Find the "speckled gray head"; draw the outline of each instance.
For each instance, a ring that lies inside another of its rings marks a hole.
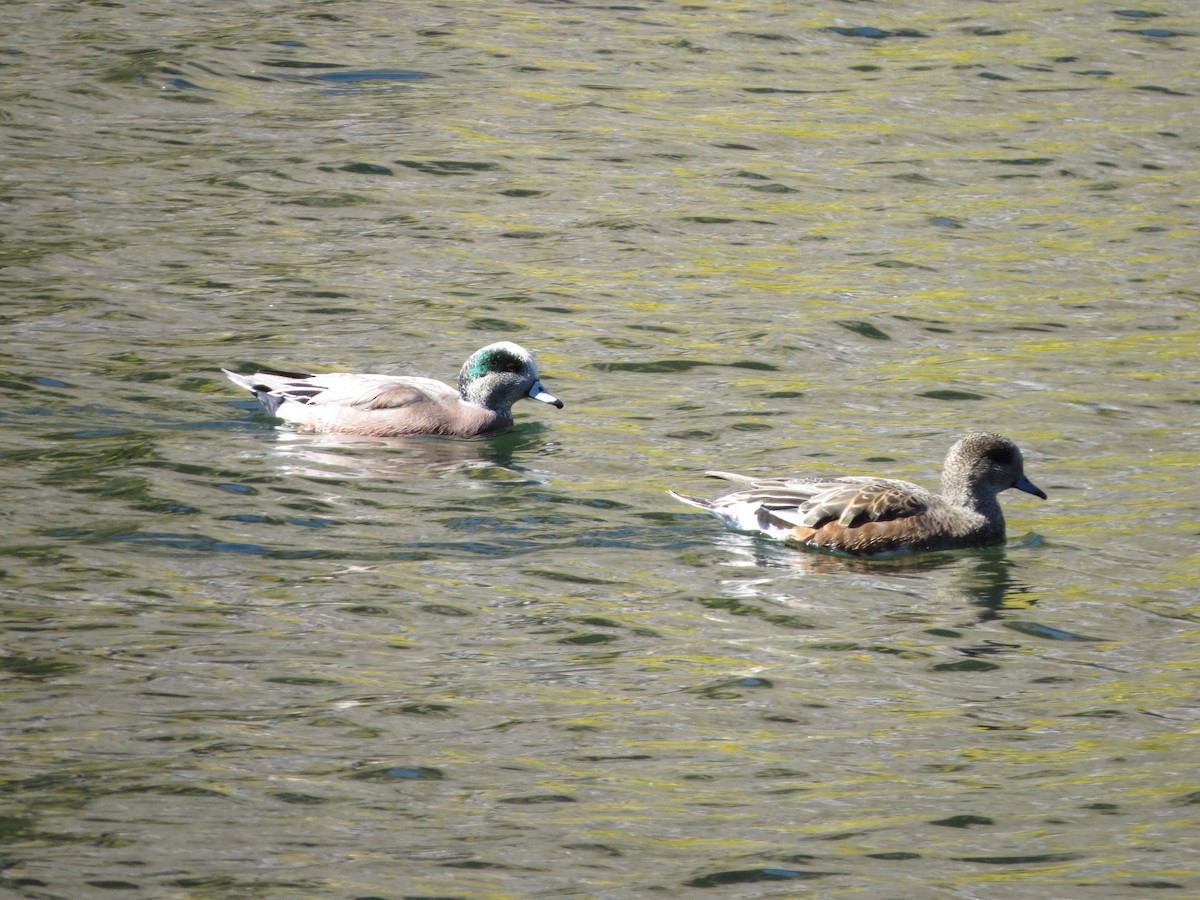
[[[528,351],[515,343],[504,341],[483,347],[465,361],[458,378],[458,390],[465,401],[493,410],[506,411],[518,400],[528,397],[563,409],[563,403],[545,389],[541,382],[536,364]]]
[[[963,505],[978,506],[980,497],[990,497],[994,503],[996,494],[1010,488],[1015,488],[1045,500],[1048,496],[1025,476],[1021,451],[1014,442],[1004,436],[992,433],[969,433],[954,444],[948,453],[942,475],[942,494]]]

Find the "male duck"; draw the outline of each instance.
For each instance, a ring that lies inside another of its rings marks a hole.
[[[762,532],[770,537],[859,556],[890,555],[908,552],[975,547],[1004,542],[1005,525],[997,494],[1011,487],[1044,499],[1048,496],[1024,475],[1022,453],[1012,441],[995,433],[970,433],[953,445],[945,460],[940,493],[933,493],[911,483],[892,479],[856,476],[821,479],[757,479],[718,471],[706,474],[746,485],[745,489],[710,501],[669,492],[677,499],[705,510],[733,529]]]
[[[247,377],[222,369],[234,383],[254,393],[269,413],[313,432],[353,434],[376,437],[425,434],[470,437],[502,430],[513,424],[511,406],[524,396],[562,408],[563,403],[544,389],[531,353],[512,342],[499,342],[481,348],[467,359],[459,373],[457,389],[432,378],[346,373],[302,374],[263,370]]]

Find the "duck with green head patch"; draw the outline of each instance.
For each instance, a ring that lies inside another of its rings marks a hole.
[[[564,404],[544,389],[532,355],[517,344],[505,341],[488,345],[470,356],[460,370],[457,389],[437,380],[424,377],[342,373],[306,374],[264,370],[245,376],[222,369],[234,383],[253,393],[269,413],[309,431],[381,437],[424,434],[468,437],[497,432],[513,425],[512,404],[527,397],[561,408]]]

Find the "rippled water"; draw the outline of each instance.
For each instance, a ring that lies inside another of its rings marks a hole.
[[[1096,4],[456,3],[11,4],[1,12],[4,363],[3,728],[0,894],[25,897],[703,896],[1134,897],[1199,893],[1197,427],[1198,17],[1177,9]],[[1014,436],[1048,502],[1006,494],[1007,547],[870,564],[807,554],[735,534],[667,497],[665,487],[712,495],[704,469],[806,474],[883,471],[933,485],[946,447],[979,426]],[[514,431],[490,439],[362,441],[280,430],[219,375],[222,364],[415,372],[451,380],[470,351],[499,338],[529,345],[563,410],[521,403]]]

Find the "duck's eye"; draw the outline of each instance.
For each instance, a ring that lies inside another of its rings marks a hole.
[[[508,373],[519,373],[524,369],[524,364],[522,360],[510,353],[501,351],[493,354],[488,361],[487,366],[488,370],[493,372]]]
[[[1011,466],[1014,462],[1014,456],[1011,448],[1001,447],[989,448],[985,453],[986,458],[993,463],[1002,466]]]

